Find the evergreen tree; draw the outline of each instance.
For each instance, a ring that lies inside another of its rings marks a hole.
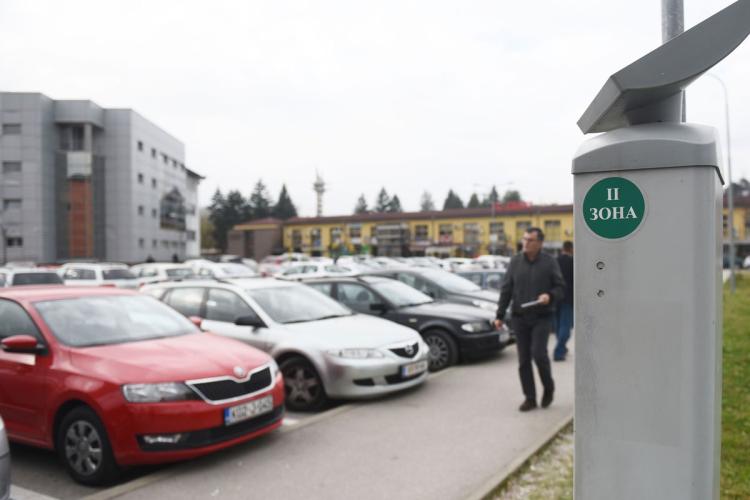
[[[507,190],[504,194],[502,199],[503,203],[512,202],[522,201],[522,199],[519,191],[515,190]]]
[[[424,191],[421,198],[420,203],[420,211],[435,211],[435,206],[434,202],[430,193],[426,191]]]
[[[259,219],[271,216],[271,205],[270,196],[265,185],[262,180],[258,180],[250,196],[249,201],[252,212],[252,219]]]
[[[396,213],[400,213],[403,211],[401,205],[400,201],[397,195],[394,195],[390,201],[389,206],[388,204],[387,212]]]
[[[493,203],[497,203],[499,200],[499,195],[497,191],[495,186],[493,185],[489,193],[482,201],[481,206],[486,208],[491,207]]]
[[[451,189],[448,194],[444,202],[443,210],[449,209],[464,208],[463,202],[459,196]]]
[[[473,193],[468,203],[467,207],[470,208],[478,208],[482,205],[481,204],[478,197],[476,193]]]
[[[364,214],[369,212],[369,211],[366,199],[364,194],[361,194],[357,201],[354,211],[355,214]]]
[[[226,251],[227,243],[227,236],[224,221],[224,217],[226,201],[221,191],[217,188],[211,199],[211,203],[208,208],[209,212],[208,219],[212,227],[212,234],[216,247],[224,253]]]
[[[272,215],[277,218],[284,220],[297,216],[297,211],[287,191],[285,184],[283,184],[277,202],[274,206],[272,211]]]
[[[382,187],[377,197],[374,211],[379,213],[383,213],[388,211],[391,201],[390,197],[384,187]]]

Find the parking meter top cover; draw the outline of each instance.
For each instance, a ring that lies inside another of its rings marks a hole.
[[[732,52],[750,33],[750,0],[740,0],[654,50],[611,76],[578,121],[579,128],[585,133],[604,132],[637,124],[656,122],[680,122],[682,105],[680,94],[689,84]]]

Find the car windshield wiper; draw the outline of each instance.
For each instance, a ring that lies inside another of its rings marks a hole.
[[[340,317],[349,316],[353,314],[353,313],[349,314],[338,314],[328,315],[321,317],[315,319],[317,320],[322,320],[336,318]]]

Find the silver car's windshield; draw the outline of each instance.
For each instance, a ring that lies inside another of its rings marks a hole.
[[[61,343],[74,347],[85,347],[132,342],[181,335],[198,332],[197,328],[187,319],[169,307],[148,296],[91,296],[72,299],[41,301],[34,304],[44,320]]]
[[[397,307],[403,307],[411,305],[416,305],[428,303],[435,301],[431,297],[397,280],[384,280],[371,283],[371,286],[383,296]]]
[[[462,293],[480,291],[481,288],[469,280],[446,271],[434,269],[422,269],[422,275],[426,278],[432,281],[449,292],[458,293]]]
[[[293,323],[311,321],[336,317],[351,315],[351,311],[332,299],[309,287],[301,285],[299,286],[277,287],[247,290],[247,292],[274,321],[281,323]]]

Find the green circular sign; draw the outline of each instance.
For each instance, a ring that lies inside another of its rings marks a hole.
[[[598,236],[609,239],[618,239],[629,235],[639,227],[645,215],[645,203],[643,195],[640,190],[633,182],[621,177],[610,177],[601,180],[594,184],[587,192],[583,202],[583,217],[588,227]]]

